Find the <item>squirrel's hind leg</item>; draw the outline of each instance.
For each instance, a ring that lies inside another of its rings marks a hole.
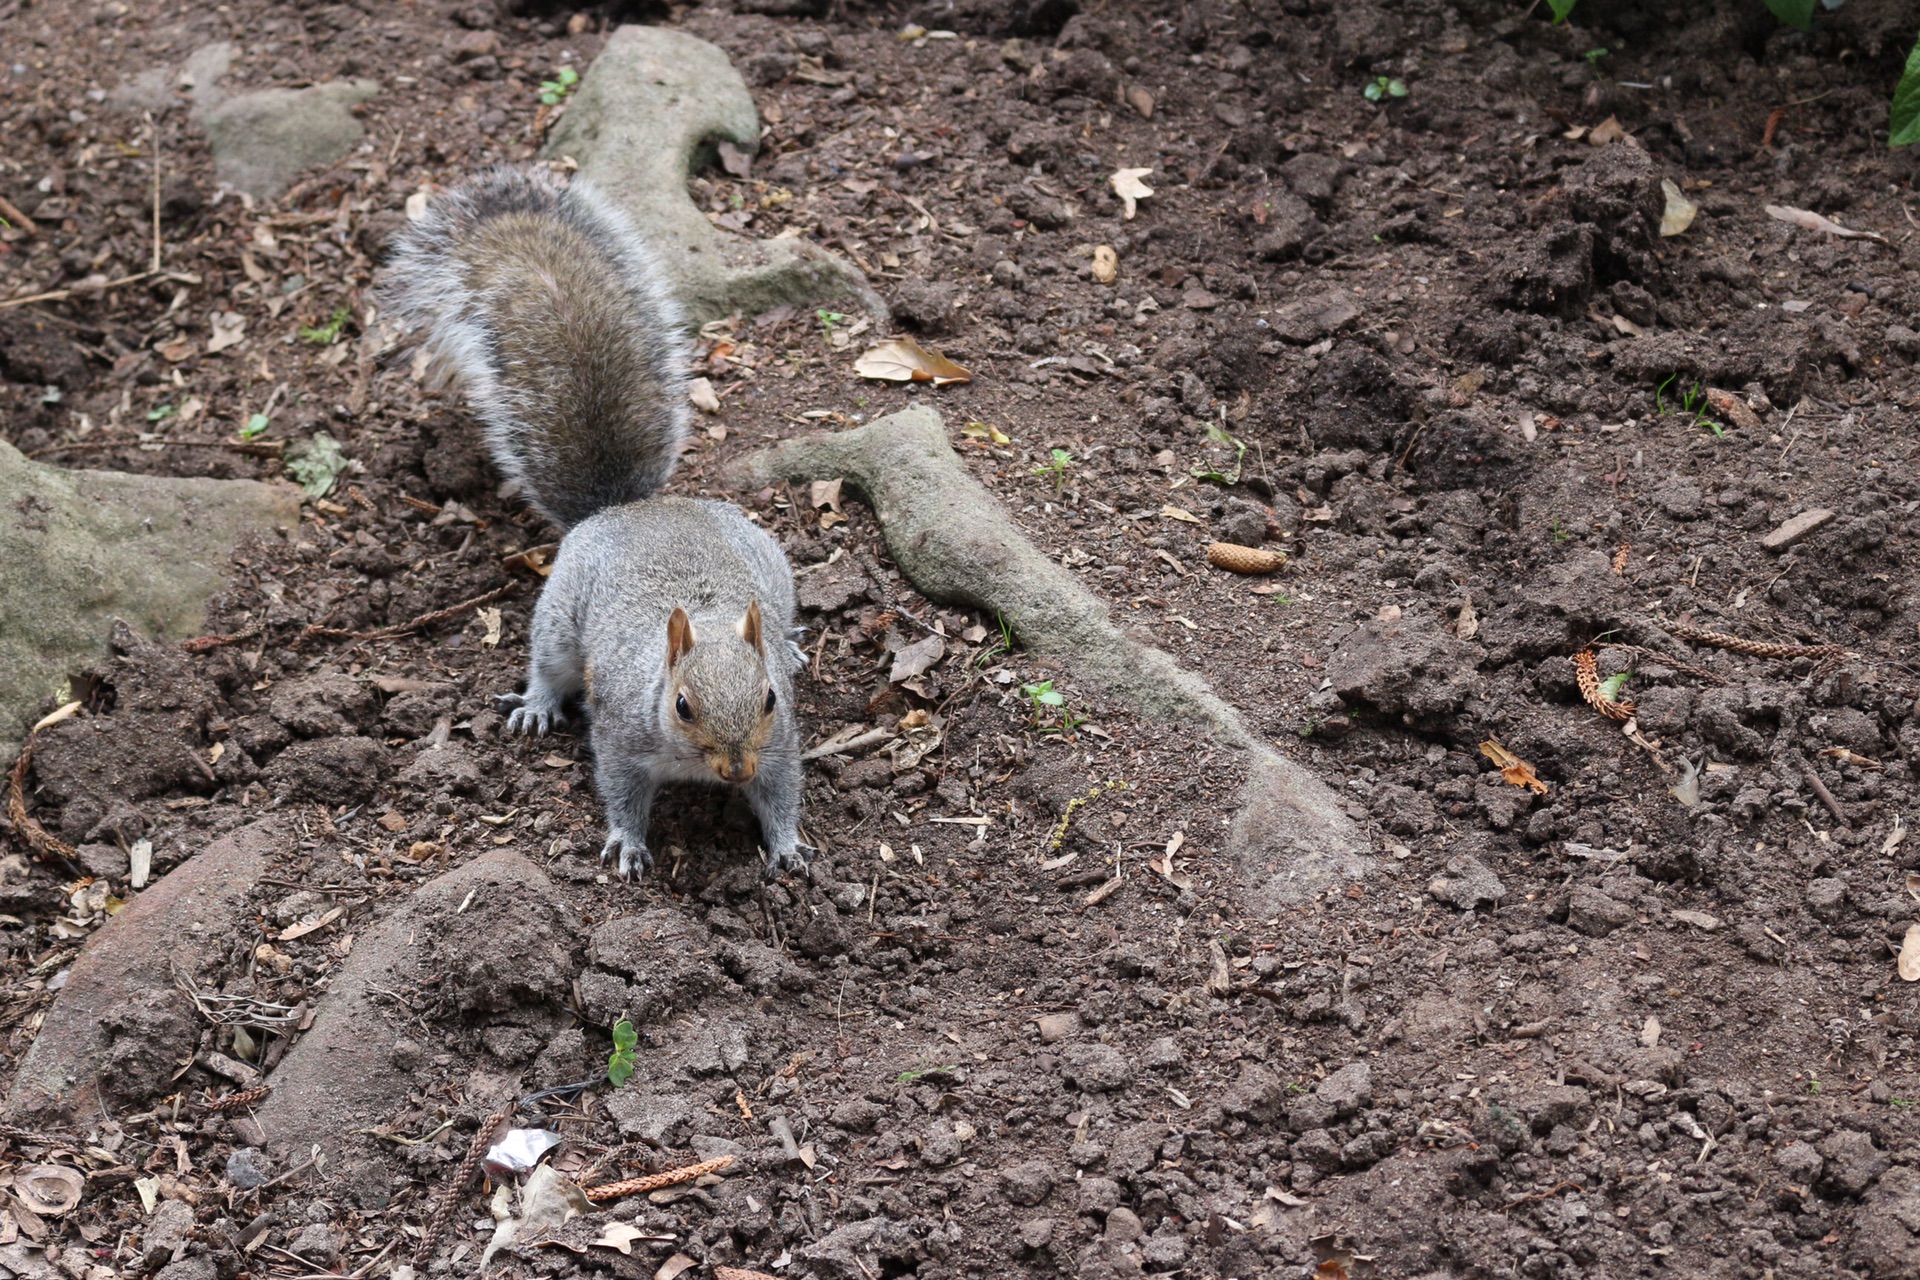
[[[496,709],[508,715],[507,732],[539,737],[568,723],[566,707],[570,699],[588,689],[589,676],[577,636],[568,620],[550,617],[544,594],[533,618],[528,679],[525,693],[503,695],[495,699]]]

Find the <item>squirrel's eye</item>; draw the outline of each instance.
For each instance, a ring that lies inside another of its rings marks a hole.
[[[684,694],[676,697],[675,710],[681,720],[691,722],[694,718],[691,706]]]
[[[776,704],[776,695],[774,691],[769,689],[766,695],[764,707],[764,711],[769,714],[773,712]]]

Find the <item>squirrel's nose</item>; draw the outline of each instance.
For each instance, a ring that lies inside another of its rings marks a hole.
[[[756,771],[756,762],[749,758],[728,758],[714,762],[715,772],[726,781],[737,783],[743,783],[750,780]]]

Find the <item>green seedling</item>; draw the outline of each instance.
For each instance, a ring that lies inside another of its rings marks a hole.
[[[1574,10],[1577,0],[1548,0],[1548,4],[1553,16],[1553,25],[1559,25],[1564,24]]]
[[[1212,441],[1235,449],[1235,460],[1229,474],[1209,467],[1205,462],[1195,464],[1190,470],[1190,474],[1197,479],[1229,487],[1238,483],[1241,476],[1244,458],[1247,448],[1246,444],[1233,436],[1217,423],[1209,423],[1206,436]]]
[[[327,494],[340,474],[353,465],[347,457],[338,441],[327,432],[319,431],[306,441],[294,447],[286,456],[285,469],[288,476],[298,484],[309,499],[317,500]]]
[[[939,1072],[952,1072],[958,1070],[958,1063],[947,1065],[936,1065],[902,1071],[896,1078],[896,1083],[911,1084],[926,1076]]]
[[[1067,734],[1086,722],[1086,718],[1073,715],[1067,706],[1064,694],[1049,680],[1035,683],[1022,684],[1020,692],[1029,701],[1033,714],[1032,727],[1044,733]],[[1046,723],[1043,719],[1050,711],[1058,716],[1052,723]]]
[[[1585,52],[1584,57],[1591,66],[1597,67],[1600,59],[1609,56],[1610,51],[1604,47],[1596,47]]]
[[[1391,99],[1404,99],[1410,94],[1407,85],[1401,80],[1380,75],[1364,87],[1363,94],[1368,101],[1381,102]]]
[[[578,71],[571,67],[563,67],[558,71],[553,79],[542,81],[539,86],[540,101],[543,105],[552,106],[561,102],[573,92],[580,78]]]
[[[848,316],[842,313],[824,309],[818,309],[815,314],[823,329],[823,342],[831,346],[832,335],[835,327],[847,323]]]
[[[327,346],[338,341],[347,323],[352,317],[351,309],[344,305],[336,307],[325,324],[314,327],[299,327],[298,336],[301,341],[314,345]]]
[[[270,422],[269,416],[264,413],[253,413],[237,433],[242,440],[250,441],[255,439],[266,431]]]
[[[635,1051],[638,1041],[637,1031],[631,1022],[623,1018],[615,1023],[612,1029],[614,1047],[608,1058],[607,1077],[610,1084],[617,1088],[624,1085],[634,1073],[637,1065]]]
[[[1073,455],[1067,450],[1059,448],[1050,449],[1049,461],[1033,469],[1032,475],[1043,478],[1052,477],[1054,484],[1054,491],[1057,496],[1062,493],[1067,473],[1074,461]]]
[[[996,623],[999,633],[998,637],[985,648],[976,660],[976,667],[984,667],[1002,655],[1011,653],[1013,646],[1013,633],[1011,625],[1003,615],[996,614]]]
[[[174,416],[177,412],[176,406],[171,403],[166,403],[157,406],[146,413],[146,420],[150,422],[162,422]]]
[[[1631,677],[1631,670],[1610,676],[1600,682],[1599,691],[1603,699],[1609,702],[1619,702],[1621,693]]]
[[[1811,1069],[1808,1073],[1808,1090],[1811,1095],[1816,1095],[1820,1094],[1822,1086],[1820,1081]]]
[[[1571,533],[1564,527],[1560,518],[1555,516],[1551,529],[1552,540],[1557,543],[1564,543],[1570,539]]]

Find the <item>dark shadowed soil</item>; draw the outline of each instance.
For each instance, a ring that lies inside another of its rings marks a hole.
[[[857,380],[852,359],[885,332],[854,316],[777,313],[708,327],[694,353],[721,396],[675,485],[717,495],[721,465],[768,440],[934,401],[974,469],[1030,535],[1352,800],[1381,854],[1373,879],[1275,918],[1246,918],[1219,847],[1241,777],[1198,731],[1142,721],[899,580],[865,507],[818,508],[806,489],[730,494],[782,539],[801,575],[813,663],[800,695],[809,737],[926,721],[890,746],[809,765],[810,874],[761,886],[750,819],[714,792],[666,797],[654,877],[629,886],[599,869],[600,815],[580,740],[505,741],[489,697],[516,685],[538,579],[502,560],[552,535],[497,488],[457,403],[431,400],[367,316],[373,268],[411,193],[535,151],[539,79],[593,59],[611,15],[477,2],[207,6],[0,1],[0,189],[40,230],[0,233],[0,295],[14,298],[148,265],[149,105],[158,104],[165,267],[179,278],[0,312],[0,433],[58,463],[182,475],[275,476],[273,449],[233,447],[237,427],[264,411],[269,447],[329,431],[358,463],[288,541],[246,549],[202,646],[142,643],[73,684],[85,712],[40,735],[29,800],[93,880],[21,856],[4,864],[7,1061],[18,1059],[142,839],[159,874],[264,815],[291,825],[238,935],[197,986],[311,1010],[353,952],[425,880],[501,848],[544,868],[569,935],[531,908],[439,916],[419,988],[387,992],[363,1036],[390,1043],[400,1102],[338,1136],[356,1155],[243,1193],[228,1157],[286,1174],[308,1155],[244,1115],[198,1119],[164,1100],[234,1087],[180,1061],[197,1049],[250,1056],[188,1006],[119,1025],[100,1110],[67,1128],[91,1148],[13,1140],[8,1161],[79,1163],[96,1176],[81,1209],[33,1224],[73,1277],[190,1263],[175,1279],[389,1269],[403,1260],[483,1115],[524,1092],[599,1075],[623,1011],[642,1026],[635,1082],[543,1103],[583,1184],[735,1154],[728,1176],[612,1206],[659,1243],[509,1249],[495,1270],[650,1275],[668,1258],[818,1276],[1304,1276],[1337,1245],[1391,1276],[1920,1276],[1915,993],[1894,958],[1915,919],[1916,629],[1914,156],[1884,150],[1886,100],[1916,25],[1911,6],[1855,0],[1798,36],[1753,3],[1583,4],[1565,28],[1518,3],[1360,0],[874,5],[747,0],[649,15],[724,46],[753,87],[768,129],[751,171],[693,182],[716,221],[751,235],[802,234],[858,261],[911,332],[976,375],[940,392]],[[175,81],[191,50],[231,38],[242,87],[373,76],[363,149],[268,206],[221,197]],[[427,1266],[472,1275],[490,1224],[477,1183]],[[1582,702],[1573,656],[1589,646],[1638,712],[1630,734]],[[1289,548],[1286,575],[1241,579],[1206,563],[1215,538]],[[163,1250],[131,1179],[162,1175],[161,1200],[192,1206],[192,1239]],[[377,630],[510,586],[512,593],[397,639],[307,633]],[[1885,239],[1841,239],[1768,217],[1768,204],[1809,209]],[[892,654],[939,631],[945,657],[896,685]],[[1063,735],[1019,691],[1050,679],[1079,725]],[[1700,208],[1687,232],[1660,237],[1664,178]],[[1493,739],[1534,768],[1541,791],[1509,784],[1480,749]],[[1753,656],[1696,638],[1703,632],[1846,655]],[[1106,185],[1120,168],[1152,170],[1132,221]],[[212,315],[232,311],[246,341],[209,355]],[[337,345],[298,339],[342,305],[352,314]],[[519,981],[524,957],[555,944],[558,978]],[[1378,75],[1409,88],[1382,107],[1361,92]],[[1630,137],[1599,147],[1585,133],[1612,117]],[[1115,250],[1117,279],[1094,279],[1094,246]]]

